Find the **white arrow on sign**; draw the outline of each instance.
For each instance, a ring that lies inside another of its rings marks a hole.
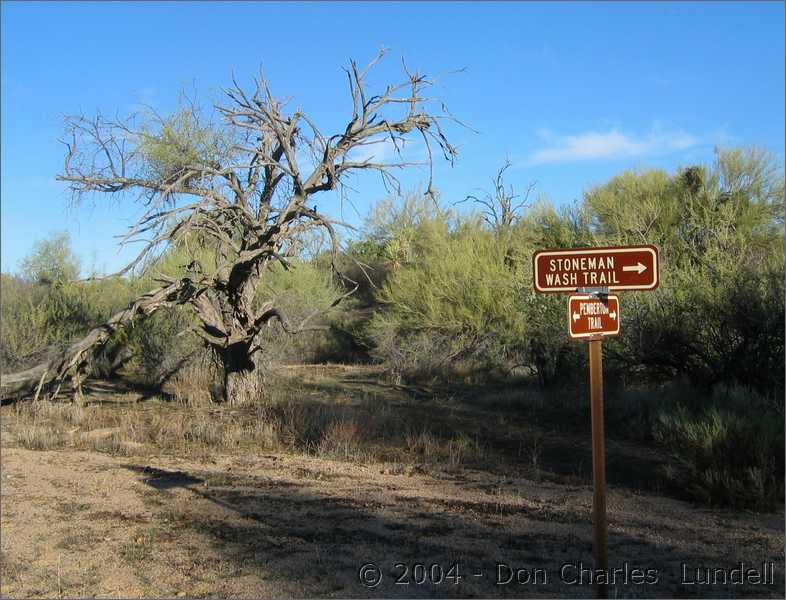
[[[623,266],[622,269],[624,271],[636,271],[639,275],[647,269],[646,265],[643,264],[639,262],[638,261],[636,265],[628,266]]]
[[[579,313],[574,312],[573,314],[573,318],[574,322],[577,321],[580,317]]]
[[[613,311],[609,313],[609,315],[612,319],[616,320],[617,315],[615,311]]]

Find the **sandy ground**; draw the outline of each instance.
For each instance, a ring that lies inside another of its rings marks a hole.
[[[2,595],[6,597],[349,597],[592,596],[592,586],[571,583],[579,574],[575,565],[591,566],[590,488],[504,477],[468,470],[426,473],[417,468],[389,468],[285,455],[217,457],[206,464],[166,457],[120,457],[84,451],[32,451],[8,447],[2,450]],[[694,508],[687,503],[612,487],[608,492],[610,567],[650,569],[649,583],[618,585],[610,593],[619,597],[784,597],[784,514],[766,515]],[[760,568],[762,561],[774,562],[774,584],[705,585],[681,583],[683,562],[694,579],[696,567],[733,568],[740,562]]]

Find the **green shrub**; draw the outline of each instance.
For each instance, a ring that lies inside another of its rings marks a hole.
[[[70,237],[67,231],[54,233],[47,238],[36,241],[30,254],[23,258],[20,263],[21,274],[27,281],[47,285],[61,284],[74,281],[79,277],[80,269],[80,262],[71,249]]]
[[[64,282],[53,284],[32,283],[10,275],[2,274],[2,305],[0,309],[2,336],[0,347],[4,370],[19,369],[41,360],[52,348],[61,348],[81,337],[93,327],[97,326],[130,301],[133,295],[130,284],[122,279],[80,283]]]
[[[629,373],[643,365],[646,377],[654,375],[669,379],[679,375],[708,390],[718,383],[738,382],[770,396],[772,406],[782,405],[784,390],[784,293],[783,210],[784,192],[782,170],[772,156],[755,149],[718,151],[715,164],[709,167],[690,167],[670,176],[662,171],[626,172],[585,194],[585,208],[597,239],[609,245],[649,242],[659,245],[661,269],[659,290],[644,294],[626,294],[621,304],[622,325],[620,337],[609,340],[608,346],[614,360],[609,366]]]
[[[783,420],[772,415],[751,413],[738,414],[723,408],[711,407],[693,411],[679,405],[674,411],[659,413],[653,429],[654,438],[670,451],[678,462],[678,469],[670,471],[671,478],[691,497],[703,503],[741,508],[761,508],[770,509],[784,499],[784,433]]]
[[[3,274],[0,278],[2,289],[0,354],[4,370],[16,370],[30,365],[44,358],[51,350],[64,347],[104,321],[127,304],[137,292],[134,282],[124,278],[77,282],[73,280],[79,275],[79,261],[73,254],[67,234],[56,234],[47,239],[36,242],[30,255],[21,261],[22,276]]]
[[[470,359],[483,369],[506,364],[526,343],[526,320],[522,314],[520,301],[524,279],[520,271],[521,263],[510,259],[513,240],[501,240],[493,232],[483,229],[475,219],[452,223],[442,216],[431,220],[424,220],[413,231],[405,230],[405,241],[399,240],[397,262],[377,298],[384,308],[371,319],[369,330],[376,346],[374,356],[387,361],[397,372],[431,374],[446,370],[457,361]]]
[[[285,315],[294,329],[310,317],[307,325],[326,328],[318,331],[304,331],[293,335],[284,331],[277,320],[270,321],[268,327],[263,329],[258,338],[261,348],[258,360],[278,364],[290,362],[305,363],[329,360],[351,360],[354,347],[353,338],[345,332],[349,324],[345,315],[356,305],[353,298],[346,298],[337,306],[330,308],[335,300],[347,292],[334,281],[334,276],[328,266],[320,265],[318,261],[292,261],[291,269],[287,271],[277,265],[269,271],[257,295],[256,303],[260,304],[270,302]]]

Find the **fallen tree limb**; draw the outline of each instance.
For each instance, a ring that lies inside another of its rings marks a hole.
[[[340,242],[336,226],[347,226],[317,211],[315,199],[321,192],[337,191],[343,199],[349,177],[363,172],[380,174],[385,185],[400,189],[393,171],[419,165],[404,159],[400,152],[405,141],[418,134],[426,146],[429,168],[434,145],[451,164],[458,151],[443,134],[442,123],[457,122],[445,106],[431,108],[435,100],[425,93],[435,82],[421,73],[404,70],[406,77],[375,95],[367,88],[366,74],[383,56],[383,50],[363,69],[352,60],[346,71],[352,103],[352,119],[334,135],[324,135],[303,111],[286,109],[287,102],[274,97],[261,69],[253,90],[247,93],[235,82],[226,92],[229,102],[214,109],[221,122],[214,122],[194,103],[187,100],[170,117],[153,114],[110,119],[77,115],[66,117],[64,172],[56,178],[68,184],[75,203],[98,192],[112,196],[131,192],[144,210],[120,243],[143,242],[143,249],[117,275],[133,272],[138,265],[155,264],[159,250],[183,249],[191,261],[183,267],[194,279],[161,279],[163,286],[140,298],[54,358],[29,370],[0,377],[0,397],[34,395],[70,379],[78,398],[90,359],[121,327],[166,305],[190,304],[200,322],[193,330],[213,351],[224,372],[223,398],[229,402],[247,393],[249,374],[255,369],[261,329],[276,319],[285,331],[293,334],[325,328],[312,322],[354,292],[359,286],[339,269]],[[328,307],[311,312],[300,324],[291,324],[279,307],[269,300],[257,307],[261,286],[277,263],[289,271],[301,256],[300,243],[316,232],[328,234],[331,271],[344,290]],[[359,160],[357,152],[387,141],[396,148],[396,158],[387,161]],[[210,257],[207,271],[189,246],[191,242]],[[428,194],[433,193],[430,168]]]
[[[189,278],[184,278],[153,290],[137,298],[124,309],[113,315],[101,325],[91,330],[85,337],[74,343],[51,359],[24,371],[0,376],[0,398],[22,397],[36,392],[36,396],[56,383],[61,383],[67,378],[78,379],[83,372],[88,361],[117,331],[127,326],[137,318],[149,315],[163,307],[187,303],[198,290]]]

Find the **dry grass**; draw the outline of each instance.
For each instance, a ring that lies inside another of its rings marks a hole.
[[[29,567],[22,561],[6,552],[8,551],[0,550],[0,579],[7,582],[16,583],[21,582]]]
[[[361,464],[384,464],[383,471],[404,473],[415,470],[449,471],[470,468],[503,474],[525,472],[532,480],[587,482],[590,476],[589,417],[583,393],[544,393],[526,387],[486,386],[482,389],[458,387],[432,392],[425,387],[386,385],[382,372],[371,367],[329,366],[283,368],[268,380],[265,390],[232,405],[214,402],[209,386],[213,376],[206,370],[185,371],[168,384],[169,399],[153,398],[141,401],[139,396],[127,393],[103,396],[89,395],[83,404],[42,399],[2,406],[4,443],[34,450],[73,448],[125,456],[164,455],[202,459],[221,454],[251,455],[267,452],[326,458]],[[615,461],[615,477],[635,489],[648,489],[683,497],[686,486],[675,486],[685,469],[649,443],[640,442],[641,434],[619,425],[613,415],[632,398],[610,392],[608,428],[609,445],[609,461]],[[637,398],[636,409],[649,415],[655,403],[665,411],[667,397],[653,393],[651,398]],[[749,488],[755,491],[767,487],[763,474],[751,470]],[[723,491],[734,484],[709,473],[714,478],[705,485]]]
[[[591,562],[590,487],[536,482],[527,478],[474,471],[455,477],[399,463],[389,470],[333,460],[280,454],[222,456],[208,462],[159,456],[138,460],[86,452],[43,452],[9,448],[5,466],[17,513],[4,515],[6,553],[2,556],[4,597],[283,597],[371,597],[358,581],[358,567],[370,559],[391,565],[396,562],[482,567],[484,578],[467,577],[460,585],[410,585],[403,593],[388,568],[375,596],[392,597],[518,597],[531,595],[531,588],[500,586],[493,581],[495,561],[555,571],[566,561]],[[679,585],[680,563],[688,558],[698,564],[733,564],[753,558],[776,561],[776,585],[705,589],[700,595],[711,597],[783,597],[783,532],[775,515],[699,510],[689,504],[610,487],[610,563],[632,560],[657,567],[662,575],[656,586],[616,586],[609,597],[683,597],[696,591]],[[563,585],[555,575],[536,594],[543,597],[589,597],[591,588]],[[340,439],[354,437],[352,424],[329,429]]]
[[[358,588],[357,567],[372,556],[417,561],[477,563],[501,556],[516,564],[551,563],[590,556],[590,495],[586,469],[574,470],[591,455],[586,429],[573,434],[564,412],[573,409],[566,399],[547,403],[534,391],[487,387],[482,390],[455,389],[441,395],[385,384],[378,373],[355,367],[286,368],[292,374],[270,382],[264,394],[232,406],[213,402],[211,395],[189,395],[188,384],[201,392],[197,376],[170,384],[182,388],[169,400],[128,395],[86,396],[84,405],[44,400],[2,406],[3,443],[36,450],[10,449],[3,485],[11,486],[18,501],[2,509],[11,542],[0,556],[3,580],[12,597],[82,597],[99,590],[118,596],[260,597],[359,596],[368,590]],[[776,556],[783,539],[771,517],[696,511],[686,503],[630,492],[644,471],[654,477],[650,448],[633,447],[609,437],[609,474],[630,473],[630,489],[611,482],[609,510],[612,522],[619,523],[612,557],[639,556],[665,569],[688,556],[707,562],[728,551],[730,556]],[[408,589],[415,595],[518,596],[523,589],[503,589],[476,582],[477,588]],[[377,593],[392,597],[402,592],[388,576]],[[666,537],[661,543],[650,543],[654,521]],[[577,590],[550,587],[544,595],[575,595]],[[640,589],[616,589],[616,597],[639,596]],[[667,577],[663,593],[685,592]],[[44,448],[76,448],[95,452],[44,452]],[[716,522],[740,519],[718,530]],[[286,587],[296,578],[304,587]],[[41,505],[51,508],[41,520]]]
[[[362,441],[361,431],[359,423],[355,419],[335,420],[327,426],[318,445],[318,452],[323,455],[334,456],[348,460],[358,456]]]
[[[188,364],[173,377],[170,383],[172,394],[176,401],[183,406],[198,407],[211,406],[214,402],[215,389],[214,375],[199,365]]]
[[[172,383],[174,400],[151,399],[141,403],[132,397],[121,397],[112,405],[53,401],[44,399],[18,403],[6,409],[6,438],[11,444],[34,450],[73,448],[123,455],[143,455],[163,452],[174,455],[203,457],[217,451],[231,453],[251,449],[258,451],[281,451],[365,463],[376,462],[435,465],[454,467],[483,459],[484,452],[477,439],[461,433],[445,435],[437,421],[430,421],[428,427],[418,423],[414,416],[401,414],[389,399],[365,392],[350,397],[340,390],[315,396],[314,391],[287,379],[276,380],[261,394],[230,406],[214,403],[212,394],[205,391],[206,380],[195,373],[183,373]]]

